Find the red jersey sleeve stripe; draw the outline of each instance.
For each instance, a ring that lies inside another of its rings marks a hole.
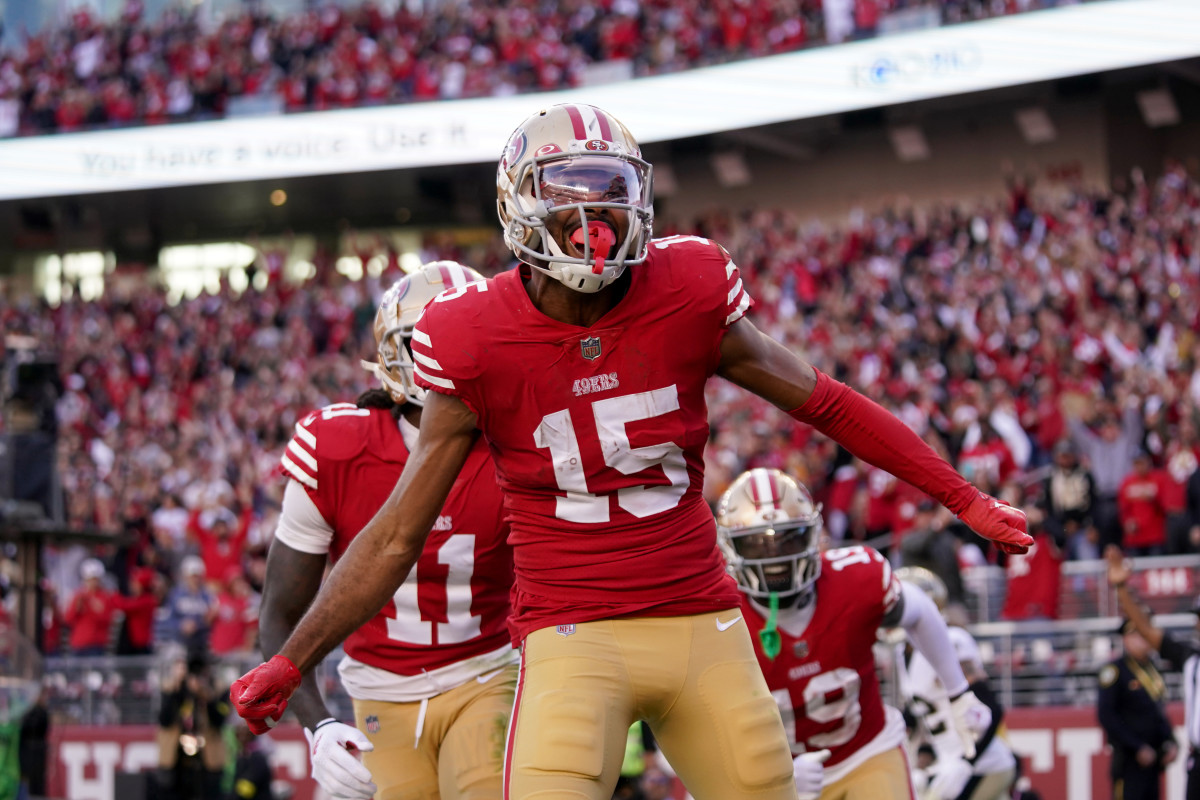
[[[423,369],[419,363],[414,366],[414,374],[418,377],[432,385],[448,389],[456,388],[453,381],[447,378],[438,377],[430,374]]]
[[[454,389],[455,385],[451,379],[442,375],[438,375],[443,369],[439,362],[431,355],[424,354],[414,346],[413,351],[414,359],[414,375],[433,386],[445,389]],[[432,350],[432,341],[428,334],[419,329],[413,329],[413,343]]]
[[[743,288],[742,280],[739,277],[734,285],[730,290],[727,297],[727,304],[732,305],[742,292]]]
[[[750,295],[746,292],[737,267],[730,258],[725,265],[727,278],[734,282],[729,291],[727,298],[727,304],[730,310],[725,321],[726,326],[730,325],[744,315],[751,303]]]
[[[442,367],[437,360],[418,351],[414,350],[413,355],[415,361],[431,369],[441,371]]]
[[[295,434],[297,438],[309,447],[314,453],[316,449],[316,438],[313,433],[299,423],[295,424]]]
[[[288,456],[286,451],[281,458],[281,464],[285,471],[293,478],[297,480],[303,485],[313,490],[317,490],[318,484],[316,477],[308,474]]]
[[[750,304],[750,296],[743,291],[740,300],[737,305],[726,318],[725,323],[726,327],[734,322],[743,317]]]
[[[298,460],[306,466],[311,474],[316,474],[318,471],[318,463],[314,455],[304,449],[295,438],[289,442],[287,449],[292,457]]]

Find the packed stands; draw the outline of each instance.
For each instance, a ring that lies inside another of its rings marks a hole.
[[[844,540],[870,539],[900,561],[928,566],[946,578],[953,600],[969,612],[1008,701],[1042,703],[1086,700],[1095,666],[1108,654],[1102,621],[1115,613],[1097,556],[1101,540],[1140,537],[1147,560],[1137,580],[1156,612],[1171,614],[1188,608],[1200,545],[1200,441],[1196,432],[1200,374],[1200,183],[1178,163],[1152,184],[1135,177],[1113,192],[1073,194],[1050,202],[1016,180],[1007,196],[974,208],[887,209],[834,229],[807,224],[781,211],[714,212],[691,222],[660,220],[658,234],[704,234],[729,246],[755,299],[754,322],[827,372],[865,391],[905,419],[981,487],[1026,506],[1039,533],[1039,554],[1005,560],[916,491],[860,464],[765,404],[718,380],[710,385],[709,499],[744,468],[767,465],[789,470],[814,486],[832,536]],[[50,343],[63,374],[58,452],[70,526],[127,532],[127,542],[105,548],[47,548],[48,602],[44,631],[54,702],[80,720],[139,719],[159,680],[152,660],[54,660],[70,652],[69,602],[80,585],[83,559],[96,555],[104,565],[103,585],[120,592],[122,615],[109,615],[109,653],[181,652],[203,640],[233,666],[254,640],[255,603],[284,480],[276,464],[297,419],[315,406],[352,399],[370,384],[357,359],[373,352],[370,324],[380,290],[400,275],[395,256],[363,244],[356,256],[388,260],[382,275],[353,282],[335,270],[335,253],[317,252],[315,276],[297,285],[273,270],[266,289],[202,294],[173,305],[160,287],[110,287],[99,300],[66,299],[55,308],[31,297],[0,299],[4,330]],[[445,237],[429,237],[420,257],[461,259],[491,274],[508,266],[497,241],[462,250]],[[1122,493],[1132,480],[1154,488],[1157,506],[1135,511]],[[1129,441],[1120,463],[1097,443]],[[1133,467],[1140,450],[1148,454],[1144,476]],[[1074,477],[1092,488],[1079,497]]]
[[[344,9],[331,3],[281,18],[255,6],[210,23],[197,4],[176,7],[151,20],[139,0],[127,0],[120,17],[102,21],[82,5],[65,21],[26,35],[20,44],[0,53],[0,119],[13,121],[0,136],[215,118],[235,113],[272,113],[511,94],[571,87],[588,81],[588,69],[598,65],[614,67],[621,78],[654,75],[864,37],[904,27],[954,23],[1066,4],[1066,0],[858,0],[845,4],[844,20],[832,22],[820,0],[723,0],[709,4],[679,4],[663,0],[607,0],[598,4],[522,0],[431,3],[425,13],[413,13],[403,3],[392,13],[372,1]]]

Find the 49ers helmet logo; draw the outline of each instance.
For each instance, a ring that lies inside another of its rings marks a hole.
[[[608,143],[602,140],[593,139],[586,142],[584,148],[590,151],[608,151],[610,148]]]
[[[507,169],[516,164],[524,156],[527,146],[527,138],[523,130],[518,129],[510,139],[506,146],[501,162],[502,166]]]

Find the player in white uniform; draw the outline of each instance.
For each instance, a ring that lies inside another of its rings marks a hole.
[[[1009,796],[1016,777],[1017,760],[1002,735],[1003,710],[988,684],[978,645],[967,630],[952,625],[948,630],[951,644],[972,690],[992,710],[992,722],[977,742],[977,751],[973,757],[964,752],[960,738],[955,735],[948,694],[944,684],[922,652],[915,650],[906,665],[901,657],[896,665],[901,682],[901,690],[909,711],[917,719],[916,744],[930,743],[937,759],[928,770],[914,771],[914,780],[922,800],[998,800]],[[921,567],[903,567],[895,573],[906,586],[916,586],[928,595],[939,608],[945,603],[946,587],[935,574]]]

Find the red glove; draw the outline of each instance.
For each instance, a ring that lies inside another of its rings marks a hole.
[[[264,734],[278,722],[288,705],[288,699],[302,681],[302,675],[294,664],[287,658],[281,655],[276,655],[267,662],[257,667],[231,684],[230,696],[237,713],[246,720],[249,730],[256,735]]]
[[[961,520],[980,536],[992,540],[999,549],[1009,554],[1024,553],[1034,544],[1032,537],[1027,534],[1026,516],[1024,512],[983,493],[979,494],[959,516]]]

